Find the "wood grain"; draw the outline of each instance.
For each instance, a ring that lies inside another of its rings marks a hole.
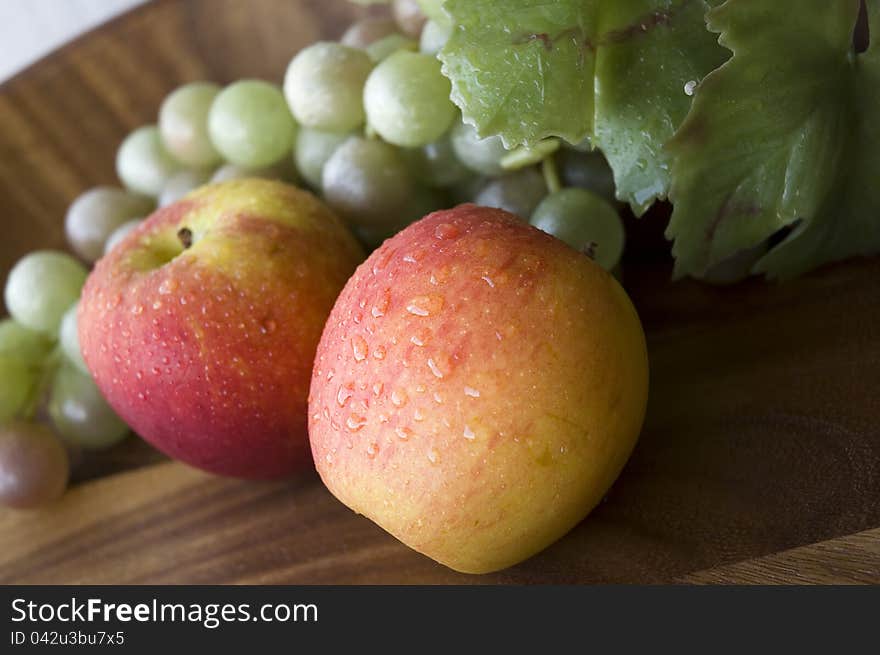
[[[642,438],[623,475],[594,514],[549,550],[508,571],[478,578],[455,574],[409,550],[335,501],[312,474],[286,483],[256,484],[214,478],[173,463],[155,464],[135,471],[106,474],[155,460],[152,451],[133,442],[100,462],[86,462],[78,475],[83,480],[54,508],[35,514],[0,512],[0,582],[127,582],[480,583],[663,582],[712,568],[715,582],[741,579],[718,567],[880,527],[880,334],[880,259],[851,261],[780,286],[754,281],[727,289],[690,282],[671,283],[667,247],[657,241],[664,224],[657,213],[632,227],[625,281],[646,326],[652,367],[650,404]],[[223,82],[245,76],[279,80],[292,53],[321,36],[336,36],[356,10],[343,1],[251,0],[163,0],[149,4],[77,41],[0,87],[0,208],[7,228],[0,244],[0,273],[28,249],[63,246],[62,217],[68,203],[86,187],[113,182],[113,153],[128,130],[153,120],[162,97],[182,82],[207,78]],[[856,541],[852,557],[874,557],[876,533],[869,533],[867,550]],[[865,565],[862,581],[880,582],[875,567]]]
[[[681,581],[685,583],[698,584],[876,584],[880,578],[880,529],[853,535],[791,550],[757,559],[696,573],[684,577]]]

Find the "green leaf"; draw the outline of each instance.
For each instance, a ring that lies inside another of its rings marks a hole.
[[[500,134],[506,146],[531,145],[548,136],[559,136],[575,144],[588,137],[594,146],[603,150],[615,174],[619,198],[630,203],[640,214],[657,198],[666,196],[669,184],[668,159],[663,147],[686,115],[692,100],[683,90],[688,81],[698,80],[722,63],[728,54],[706,29],[704,16],[711,3],[704,0],[545,0],[448,0],[444,6],[455,26],[452,36],[439,55],[453,86],[452,99],[462,110],[465,121],[475,126],[481,135]]]
[[[730,0],[709,14],[710,29],[721,33],[720,43],[734,52],[733,58],[701,82],[691,112],[668,148],[674,157],[671,196],[675,207],[668,234],[675,239],[676,274],[699,276],[734,253],[755,246],[788,227],[791,233],[756,264],[754,272],[780,278],[792,277],[825,263],[880,250],[880,46],[880,0],[867,0],[874,44],[860,56],[853,51],[853,36],[860,0]]]

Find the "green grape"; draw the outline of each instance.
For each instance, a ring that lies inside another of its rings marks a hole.
[[[435,211],[449,207],[448,197],[441,190],[425,187],[414,189],[410,201],[400,215],[400,220],[389,224],[369,225],[359,225],[354,227],[354,232],[363,245],[369,250],[373,250],[379,246],[387,239],[393,236],[412,223]]]
[[[365,49],[371,44],[381,39],[391,35],[397,33],[397,25],[395,21],[389,18],[369,17],[357,21],[350,26],[343,35],[340,40],[341,44],[349,47]]]
[[[543,177],[535,168],[526,168],[490,181],[477,195],[474,200],[478,205],[503,209],[517,215],[527,222],[534,211],[548,193],[547,187]]]
[[[456,115],[456,110],[449,97],[451,89],[450,83],[441,73],[439,60],[429,55],[399,50],[377,65],[367,80],[364,90],[364,102],[368,123],[383,139],[398,146],[409,147],[422,146],[437,140],[446,132]]]
[[[294,157],[299,174],[315,189],[320,189],[322,184],[322,175],[325,164],[338,147],[353,134],[321,131],[303,127],[299,132],[294,150]]]
[[[220,92],[212,104],[208,118],[208,129],[213,144],[226,160],[244,167],[257,168],[272,165],[288,155],[292,148],[297,126],[290,112],[283,94],[277,86],[261,80],[250,79],[236,82],[228,86]]]
[[[135,217],[147,215],[154,209],[155,203],[151,198],[110,187],[96,187],[80,195],[70,206],[65,217],[65,229],[68,241],[75,252],[84,259],[93,263],[102,256],[107,239],[119,226]]]
[[[414,52],[418,50],[418,43],[412,39],[403,35],[395,33],[382,38],[367,46],[366,51],[372,62],[378,63],[383,61],[393,54],[400,50]]]
[[[449,196],[453,205],[474,202],[478,194],[488,183],[489,179],[483,176],[470,173],[470,175],[462,180],[453,184],[449,189]]]
[[[425,24],[420,37],[419,48],[421,52],[426,54],[435,55],[440,51],[451,36],[451,28],[433,20],[428,20]]]
[[[164,207],[178,201],[192,191],[207,183],[210,179],[213,172],[208,170],[198,169],[186,169],[176,174],[168,180],[163,187],[158,199],[158,206]]]
[[[624,249],[625,235],[622,221],[612,205],[596,194],[582,189],[571,188],[561,190],[546,197],[535,210],[531,218],[531,224],[563,241],[576,250],[589,253],[598,264],[608,271],[613,270],[619,262]]]
[[[449,15],[442,6],[446,0],[418,0],[421,10],[429,19],[451,28],[451,19]]]
[[[213,184],[230,180],[239,179],[255,178],[268,179],[290,182],[294,182],[296,178],[295,171],[292,171],[293,165],[292,161],[289,163],[286,157],[285,159],[272,166],[256,168],[250,168],[241,166],[234,164],[227,164],[217,169],[212,176],[209,182]]]
[[[77,314],[79,302],[75,302],[63,316],[59,332],[59,341],[62,351],[69,361],[85,374],[90,374],[82,355],[78,333]]]
[[[461,162],[474,171],[489,176],[495,176],[504,173],[501,164],[501,160],[507,153],[499,136],[492,136],[481,139],[473,127],[460,122],[453,127],[451,136],[453,147],[457,156]]]
[[[143,218],[135,218],[119,226],[108,238],[105,244],[104,251],[105,255],[115,248],[120,243],[136,228],[143,222]]]
[[[392,0],[392,14],[396,22],[404,34],[411,37],[418,38],[427,19],[420,6],[418,0]]]
[[[404,151],[412,163],[416,178],[430,187],[448,187],[460,182],[472,175],[471,171],[460,162],[454,151],[449,132],[437,140],[420,148]]]
[[[157,126],[149,125],[137,129],[127,136],[116,153],[116,169],[118,177],[129,190],[153,197],[158,195],[166,181],[181,168],[181,164],[174,159],[164,147]]]
[[[29,403],[38,377],[38,372],[26,362],[2,352],[0,356],[0,424],[7,422],[21,413]]]
[[[350,222],[356,225],[392,225],[398,223],[410,200],[412,188],[408,166],[398,150],[383,141],[352,137],[336,149],[325,165],[322,177],[322,185],[325,199],[331,207]]]
[[[284,81],[284,94],[295,118],[304,126],[325,131],[342,132],[350,131],[363,124],[365,116],[362,97],[365,82],[373,67],[373,62],[363,50],[331,42],[318,42],[299,52],[288,65]]]
[[[27,328],[12,319],[1,319],[0,324],[0,355],[9,355],[35,366],[40,366],[53,348],[53,341],[45,335]]]
[[[180,87],[166,97],[160,108],[159,117],[159,130],[166,149],[181,163],[194,168],[206,168],[215,166],[220,163],[221,159],[210,138],[208,131],[208,117],[211,106],[221,89],[219,85],[208,82],[193,82]]]
[[[12,317],[24,326],[53,336],[57,333],[63,314],[72,303],[77,300],[88,273],[78,261],[66,253],[46,250],[30,253],[16,263],[9,275],[5,289],[5,300],[7,309]]]
[[[113,445],[125,437],[129,431],[128,427],[113,411],[90,376],[69,365],[62,365],[56,373],[53,381],[48,404],[48,413],[55,429],[65,442],[86,449],[100,449]]]
[[[69,463],[67,453],[63,445],[47,427],[39,424],[17,421],[0,427],[0,503],[10,507],[22,509],[33,508],[47,504],[59,498],[66,488],[69,475]]]
[[[615,202],[616,189],[613,173],[604,156],[598,151],[585,152],[569,149],[562,149],[558,155],[558,170],[564,186],[575,187],[594,192],[610,202]]]

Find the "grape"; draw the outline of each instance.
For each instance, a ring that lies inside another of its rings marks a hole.
[[[435,211],[448,207],[449,203],[446,195],[437,189],[422,187],[414,190],[410,200],[405,209],[400,213],[401,219],[392,223],[381,225],[363,225],[354,227],[354,232],[365,247],[370,250],[375,249],[385,241],[412,223]]]
[[[449,98],[451,88],[449,80],[442,75],[439,62],[436,58],[426,54],[398,51],[379,64],[370,75],[364,88],[364,106],[369,124],[385,140],[396,145],[407,147],[422,146],[437,140],[445,133],[455,117],[457,111]]]
[[[0,502],[8,506],[21,509],[38,507],[53,501],[62,495],[67,485],[69,474],[69,463],[65,448],[46,426],[31,423],[15,422],[0,427]]]
[[[496,135],[481,139],[474,128],[459,121],[453,128],[451,137],[454,150],[459,160],[469,168],[484,175],[495,176],[504,172],[500,162],[507,152],[503,145],[501,138]]]
[[[5,289],[5,300],[7,309],[12,317],[24,326],[53,336],[57,333],[63,314],[71,304],[79,298],[80,292],[87,276],[87,271],[78,261],[65,253],[45,250],[30,253],[16,263],[9,275]]]
[[[209,133],[214,146],[229,162],[252,169],[272,165],[288,155],[291,151],[297,127],[281,91],[277,86],[261,80],[249,79],[233,83],[219,93],[211,107],[208,118]]]
[[[599,151],[585,152],[569,149],[563,149],[559,154],[559,170],[560,176],[565,186],[581,188],[594,192],[610,202],[615,202],[615,185],[613,173],[604,156]]]
[[[438,22],[442,25],[451,25],[451,19],[449,15],[442,6],[446,0],[418,0],[422,12],[431,20]]]
[[[322,177],[322,184],[325,198],[329,205],[349,221],[358,225],[392,225],[400,221],[402,213],[410,200],[412,185],[408,168],[403,158],[395,148],[384,142],[351,136],[346,142],[339,146],[326,163]]]
[[[66,214],[65,227],[67,238],[73,250],[81,257],[90,262],[94,262],[102,256],[107,239],[120,225],[137,216],[143,216],[151,212],[156,204],[151,198],[110,187],[96,187],[80,195],[71,205]]]
[[[156,197],[167,180],[182,167],[167,151],[162,143],[158,128],[152,124],[137,129],[127,136],[117,152],[116,161],[117,176],[130,191]]]
[[[392,14],[395,20],[404,34],[417,38],[420,34],[427,19],[420,6],[418,0],[392,0]]]
[[[485,177],[471,173],[469,176],[454,184],[449,189],[449,196],[453,205],[474,202],[478,194],[487,185],[490,180]]]
[[[144,221],[140,218],[136,218],[121,225],[109,236],[105,244],[104,251],[105,255],[113,249],[127,237],[129,233],[130,233]]]
[[[571,188],[562,190],[547,196],[536,209],[531,218],[531,224],[563,241],[577,250],[590,253],[594,260],[607,271],[613,270],[619,262],[623,252],[625,239],[623,223],[613,206],[596,194],[582,189]]]
[[[43,361],[49,354],[53,346],[52,340],[45,335],[29,329],[10,319],[1,319],[0,324],[0,354],[8,354],[35,366],[41,365]]]
[[[48,404],[48,410],[53,426],[65,442],[86,449],[98,449],[110,446],[118,442],[128,434],[129,430],[127,426],[109,406],[91,377],[68,365],[62,365],[56,373],[53,382]]]
[[[288,65],[284,81],[284,94],[295,118],[304,126],[325,131],[344,132],[349,131],[363,124],[365,116],[362,99],[364,84],[374,65],[367,53],[362,50],[330,42],[318,42],[299,52]]]
[[[212,175],[212,171],[200,169],[186,169],[176,174],[168,180],[164,186],[158,198],[158,203],[160,207],[164,207],[178,201],[192,191],[208,182]]]
[[[193,82],[180,87],[166,97],[161,106],[159,114],[159,128],[163,142],[167,150],[180,162],[190,167],[199,168],[213,167],[220,163],[221,158],[211,141],[208,131],[208,117],[211,106],[221,89],[218,85],[208,82]]]
[[[277,180],[290,182],[295,180],[295,175],[292,170],[293,164],[285,159],[272,166],[257,168],[252,168],[244,167],[233,164],[227,164],[217,169],[210,179],[210,183],[217,183],[237,179],[257,178]]]
[[[490,182],[478,193],[474,201],[479,205],[503,209],[517,215],[527,221],[548,192],[543,176],[533,168],[526,168],[516,172],[505,175]]]
[[[451,29],[433,20],[428,20],[425,24],[420,37],[419,48],[421,52],[432,55],[436,55],[440,51],[451,36]]]
[[[336,149],[350,137],[352,133],[342,133],[321,131],[308,128],[301,128],[294,149],[294,157],[299,174],[314,188],[320,189],[322,182],[322,172],[327,161]]]
[[[0,357],[0,424],[7,422],[22,412],[31,398],[32,393],[37,382],[37,371],[25,362],[15,357],[2,353]]]
[[[59,341],[62,351],[69,361],[85,374],[90,374],[83,357],[80,346],[77,321],[77,313],[80,302],[75,302],[63,316],[59,332]]]
[[[381,39],[396,33],[397,31],[397,24],[392,19],[388,18],[367,17],[357,21],[350,26],[343,35],[340,40],[340,44],[350,47],[364,49],[371,44]]]
[[[418,43],[408,37],[398,34],[393,34],[378,40],[367,47],[366,51],[372,62],[377,63],[383,61],[393,54],[400,50],[404,50],[414,52],[418,50]]]
[[[425,184],[432,187],[446,187],[457,183],[471,176],[471,172],[458,159],[453,148],[449,132],[438,140],[417,149],[405,151],[413,166],[416,177]]]
[[[30,330],[10,319],[5,319],[0,322],[0,424],[11,419],[25,410],[37,386],[42,368],[53,347],[52,341],[44,335]]]

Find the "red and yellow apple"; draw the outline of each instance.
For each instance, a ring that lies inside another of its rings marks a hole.
[[[389,240],[362,264],[338,298],[319,345],[311,384],[309,414],[311,446],[316,466],[327,487],[346,505],[369,518],[414,549],[461,572],[483,573],[510,566],[545,548],[582,520],[603,497],[630,455],[642,426],[648,391],[648,363],[642,326],[628,297],[612,275],[560,241],[499,210],[465,205],[429,215]]]
[[[276,181],[251,179],[205,186],[177,203],[157,211],[97,264],[84,289],[78,317],[79,332],[84,358],[101,391],[118,414],[147,441],[174,458],[215,473],[247,478],[281,477],[310,465],[306,408],[312,362],[324,323],[341,288],[365,255],[342,223],[313,195]]]

